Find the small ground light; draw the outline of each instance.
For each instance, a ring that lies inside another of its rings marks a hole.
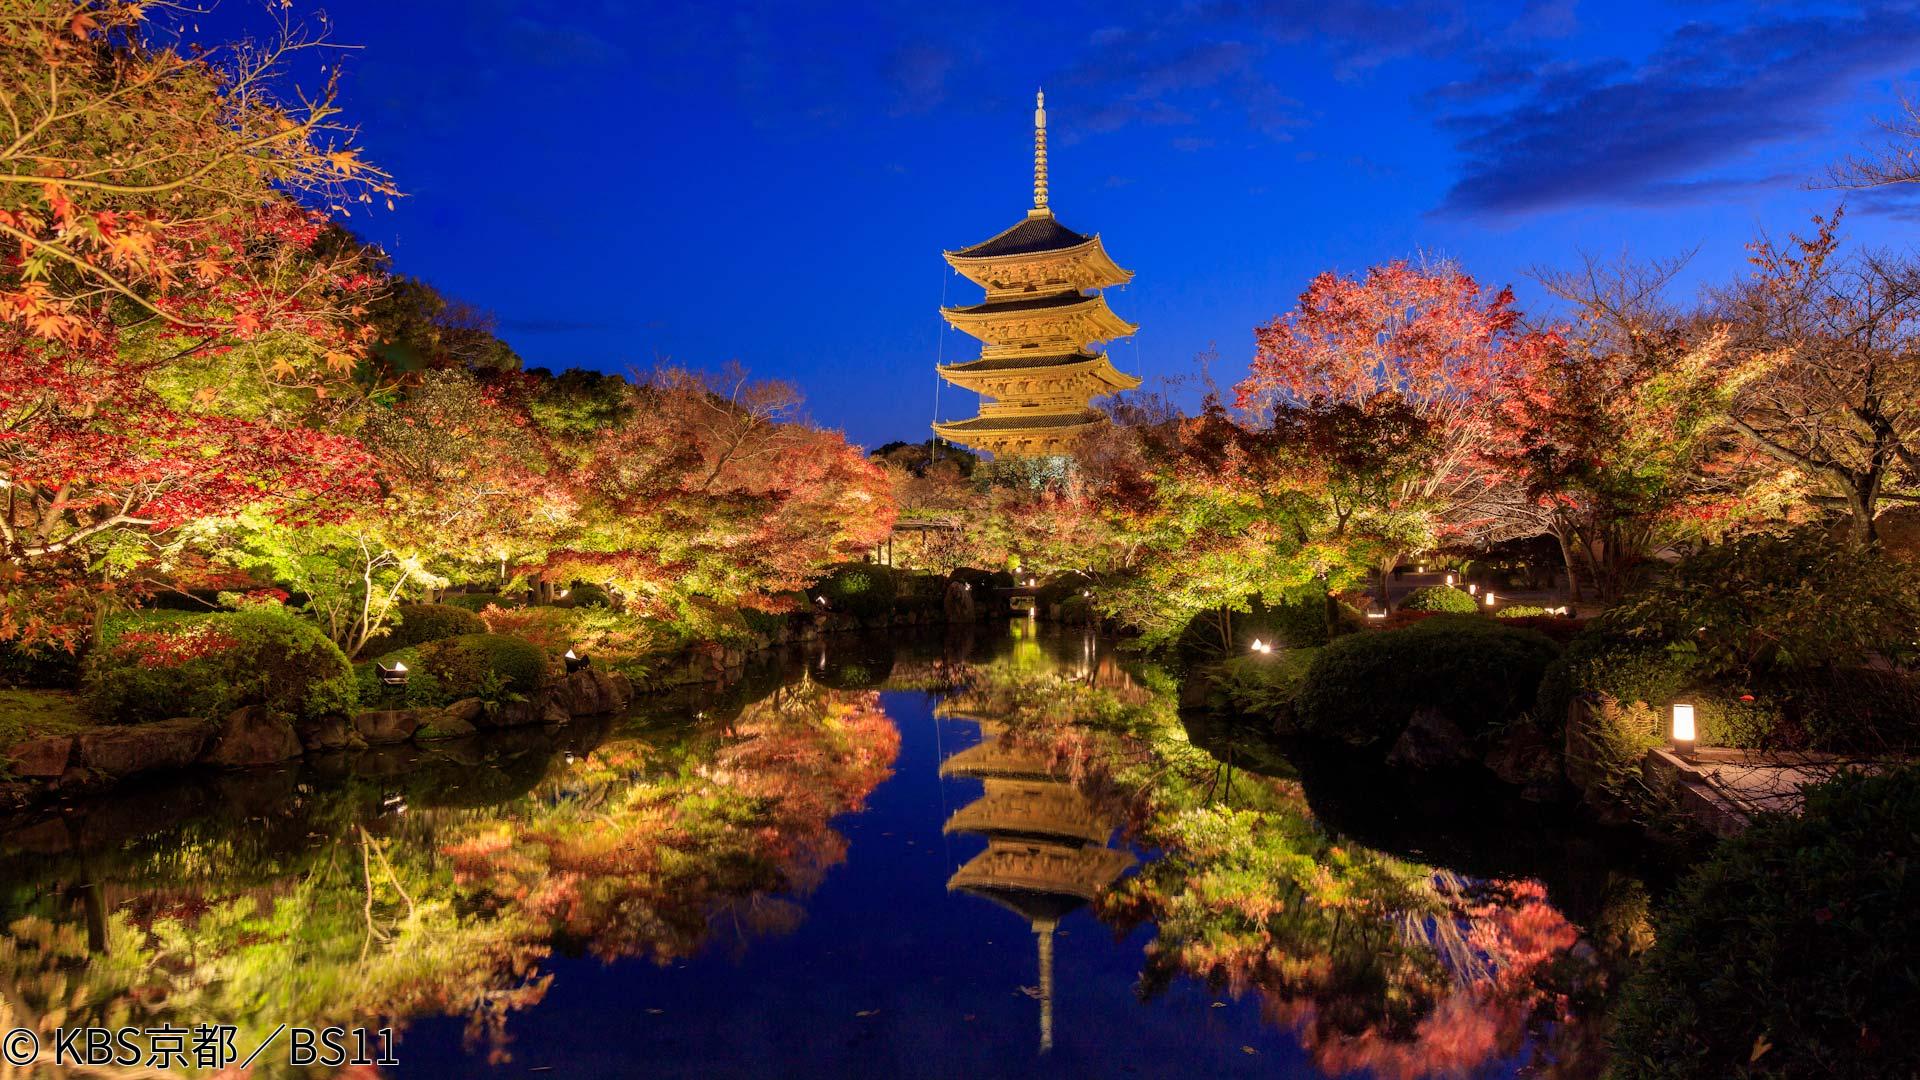
[[[1696,734],[1694,706],[1689,703],[1676,703],[1671,706],[1671,731],[1672,743],[1675,753],[1684,760],[1692,760],[1695,754]]]
[[[1272,653],[1272,646],[1260,639],[1256,638],[1251,643],[1250,649],[1253,653],[1260,654]]]
[[[1477,583],[1468,585],[1468,591],[1470,595],[1478,595],[1478,588]]]
[[[573,649],[569,649],[564,655],[565,671],[570,674],[590,667],[590,658],[577,655]]]
[[[397,662],[390,666],[376,663],[380,682],[385,685],[394,686],[404,686],[408,684],[410,674],[404,662]]]
[[[1485,606],[1490,608],[1494,606],[1496,602],[1496,597],[1494,593],[1490,591],[1484,597]]]
[[[1445,576],[1445,584],[1448,586],[1454,586],[1456,582],[1455,574],[1450,573]]]
[[[1388,613],[1385,610],[1371,609],[1366,612],[1366,617],[1370,619],[1384,619],[1388,617]]]

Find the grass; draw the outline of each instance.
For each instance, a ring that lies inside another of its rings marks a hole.
[[[77,696],[71,692],[54,690],[0,689],[0,749],[37,737],[72,733],[92,726]]]

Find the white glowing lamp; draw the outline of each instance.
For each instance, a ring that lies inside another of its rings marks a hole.
[[[1672,741],[1675,752],[1685,760],[1693,757],[1696,741],[1695,711],[1693,704],[1677,702],[1671,705]]]
[[[1259,654],[1271,653],[1272,646],[1260,639],[1256,638],[1252,642],[1250,647],[1252,652]]]
[[[1470,595],[1478,595],[1478,588],[1477,583],[1467,585]]]
[[[1485,606],[1490,608],[1494,606],[1496,602],[1496,597],[1494,593],[1490,591],[1484,597]]]
[[[1456,582],[1456,578],[1454,574],[1448,573],[1445,578],[1445,584],[1448,586],[1454,586]]]

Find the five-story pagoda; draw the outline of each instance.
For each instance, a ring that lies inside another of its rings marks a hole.
[[[1111,312],[1099,289],[1128,282],[1133,275],[1112,262],[1097,236],[1080,235],[1057,222],[1048,206],[1044,94],[1040,94],[1035,113],[1034,205],[1024,220],[985,241],[944,255],[953,270],[986,289],[984,303],[941,310],[949,324],[985,343],[978,360],[938,367],[941,378],[982,395],[982,408],[974,419],[932,425],[938,437],[1004,458],[1068,455],[1080,437],[1106,419],[1088,405],[1092,398],[1138,387],[1141,380],[1118,371],[1106,356],[1090,346],[1130,335],[1138,328]]]

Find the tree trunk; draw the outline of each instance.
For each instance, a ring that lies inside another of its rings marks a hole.
[[[1556,529],[1553,534],[1558,544],[1567,577],[1567,596],[1569,604],[1578,604],[1582,599],[1580,584],[1580,578],[1577,571],[1577,563],[1565,533]]]

